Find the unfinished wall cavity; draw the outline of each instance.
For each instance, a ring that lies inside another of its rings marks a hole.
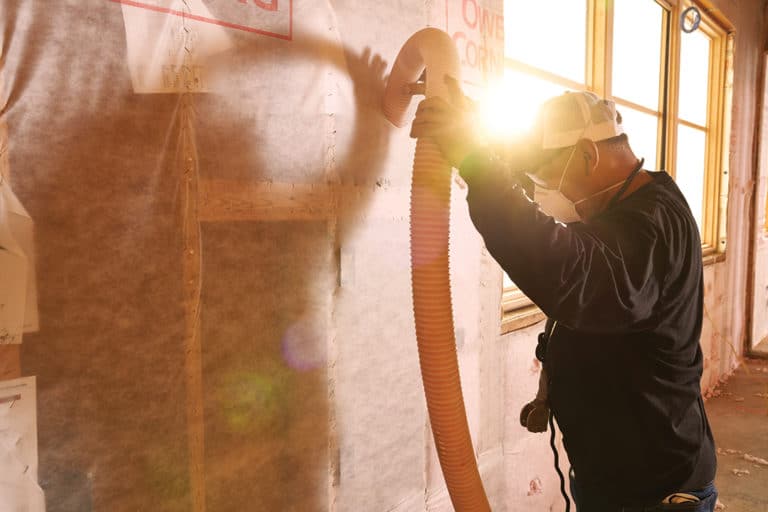
[[[749,268],[750,252],[750,231],[756,229],[752,203],[756,176],[754,150],[756,146],[755,129],[759,119],[757,105],[761,87],[760,82],[764,35],[766,29],[763,18],[764,2],[732,2],[723,0],[712,2],[712,8],[726,17],[735,28],[733,51],[733,72],[732,83],[725,86],[732,87],[732,103],[728,163],[729,168],[727,226],[728,245],[726,261],[705,267],[705,302],[707,306],[702,343],[705,350],[705,374],[701,385],[705,389],[715,385],[719,379],[729,375],[738,364],[744,352],[745,341],[751,336],[748,330],[750,319],[751,272]]]
[[[751,259],[753,272],[751,276],[752,303],[751,332],[749,332],[749,346],[757,352],[768,355],[768,138],[768,88],[765,81],[766,64],[768,53],[764,52],[761,57],[763,83],[758,93],[761,98],[761,110],[759,114],[759,123],[757,147],[757,164],[753,203],[754,207],[754,225],[751,231],[752,236]]]

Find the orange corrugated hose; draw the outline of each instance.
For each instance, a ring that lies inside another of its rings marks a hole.
[[[426,139],[418,139],[413,168],[411,199],[411,257],[414,312],[420,364],[431,426],[442,470],[454,508],[458,512],[490,510],[476,463],[463,402],[454,334],[449,273],[449,232],[451,168],[434,142]],[[412,96],[407,86],[417,81],[426,68],[426,97],[438,95],[448,99],[444,74],[459,79],[459,61],[454,43],[445,32],[428,27],[416,33],[406,42],[396,59],[384,93],[383,109],[386,117],[398,127],[406,124],[405,115]]]

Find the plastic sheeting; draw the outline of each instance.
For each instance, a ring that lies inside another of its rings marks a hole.
[[[22,342],[23,332],[36,331],[38,325],[33,229],[33,223],[27,212],[14,193],[10,186],[0,174],[0,281],[4,284],[0,290],[0,343],[16,344]]]
[[[23,338],[20,373],[37,376],[40,480],[50,511],[389,510],[401,505],[425,508],[426,473],[440,475],[426,463],[426,421],[411,317],[407,233],[409,172],[413,147],[406,130],[394,131],[379,112],[386,63],[410,34],[430,23],[448,29],[446,4],[408,0],[392,3],[291,1],[67,0],[59,2],[3,2],[0,11],[2,31],[2,121],[9,125],[9,180],[35,222],[41,330]],[[463,249],[469,277],[478,273],[480,241],[475,234]],[[456,318],[466,334],[476,328],[477,306]],[[458,303],[477,302],[477,282]],[[468,382],[477,381],[476,369],[469,368]],[[461,1],[450,11],[460,16]]]

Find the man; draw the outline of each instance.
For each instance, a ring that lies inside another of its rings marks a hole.
[[[571,488],[579,512],[606,512],[654,510],[713,511],[717,494],[712,484],[716,467],[714,444],[701,396],[702,353],[699,344],[702,321],[703,289],[701,244],[697,225],[681,192],[666,172],[647,172],[631,150],[614,104],[587,92],[569,92],[543,104],[536,123],[526,140],[509,144],[502,159],[474,141],[471,113],[454,81],[449,81],[453,102],[434,97],[421,102],[410,134],[414,137],[431,137],[468,184],[469,212],[489,251],[517,286],[546,313],[550,321],[539,352],[545,362],[548,403],[534,401],[523,410],[522,423],[533,409],[550,406],[560,427],[572,467]],[[581,221],[551,217],[535,201],[543,192],[561,206],[552,210],[576,213]],[[525,193],[528,177],[535,183],[534,202]]]

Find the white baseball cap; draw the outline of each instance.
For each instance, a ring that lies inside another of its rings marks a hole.
[[[594,93],[587,91],[568,91],[545,102],[539,110],[533,132],[533,142],[543,149],[555,149],[573,146],[581,139],[588,139],[595,142],[615,137],[624,133],[620,115],[617,111],[613,101],[601,99]]]

